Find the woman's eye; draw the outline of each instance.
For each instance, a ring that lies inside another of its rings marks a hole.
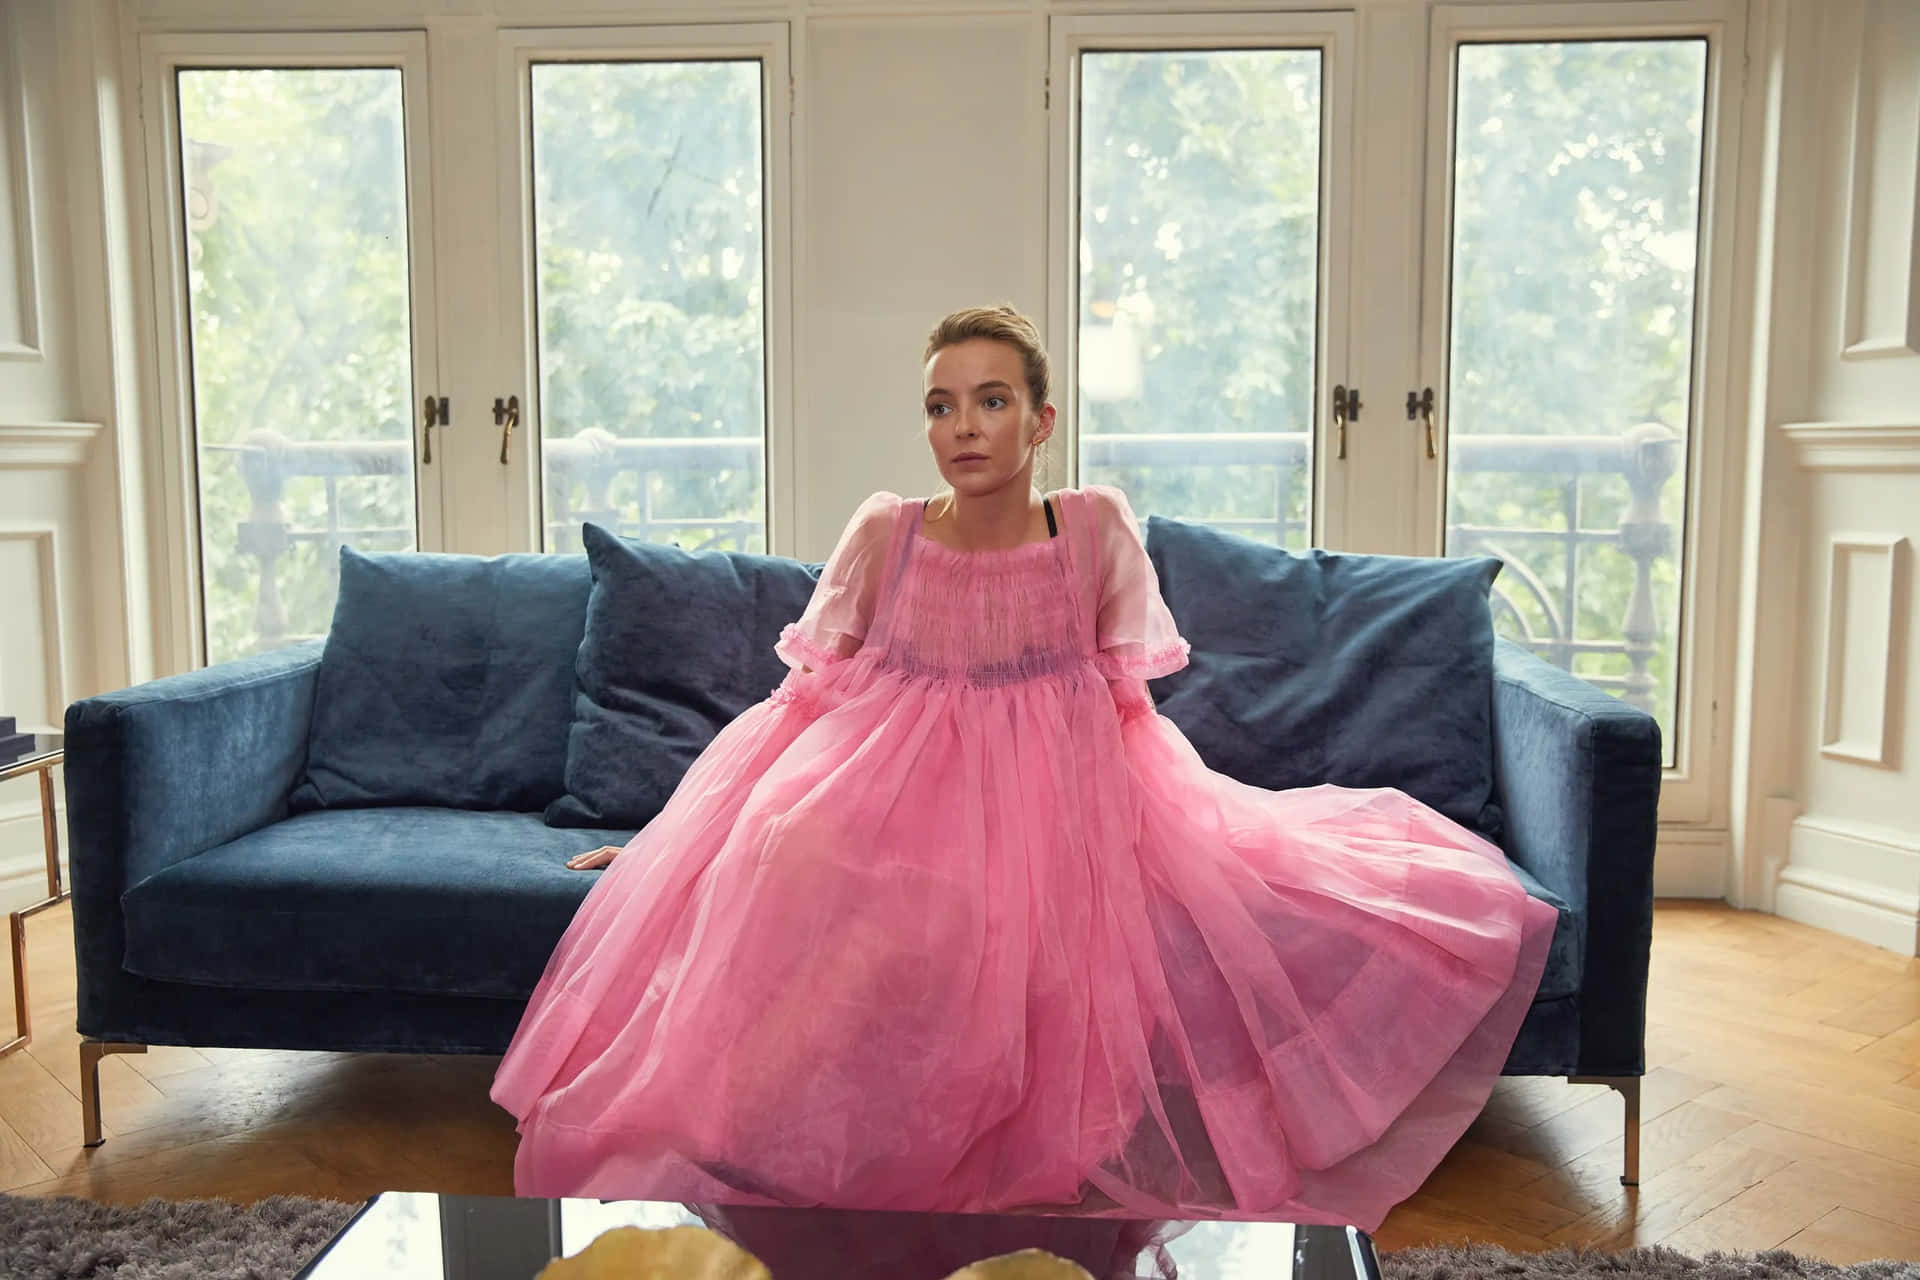
[[[1007,402],[1004,397],[996,396],[992,396],[987,399],[986,403],[989,408],[996,410],[1005,407]]]
[[[927,413],[929,417],[937,417],[944,416],[949,407],[943,404],[932,404],[927,407]]]

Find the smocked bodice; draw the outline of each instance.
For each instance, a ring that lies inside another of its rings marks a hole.
[[[918,504],[902,519],[876,624],[865,645],[875,661],[908,675],[961,680],[974,685],[1005,685],[1074,671],[1088,663],[1091,649],[1085,632],[1083,603],[1067,534],[1005,550],[960,551],[933,541],[922,532],[923,504]]]

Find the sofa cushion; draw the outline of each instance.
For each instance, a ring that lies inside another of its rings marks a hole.
[[[1470,828],[1497,839],[1501,816],[1493,798],[1491,714],[1493,637],[1488,591],[1501,565],[1489,557],[1443,559],[1314,552],[1295,554],[1196,524],[1155,516],[1148,519],[1147,546],[1168,605],[1192,648],[1188,667],[1151,683],[1158,708],[1181,728],[1211,768],[1253,785],[1280,790],[1320,783],[1396,787]]]
[[[150,979],[245,988],[382,991],[517,998],[527,997],[596,875],[565,868],[567,856],[605,844],[624,844],[634,833],[625,830],[555,831],[533,814],[397,807],[309,812],[184,859],[123,893],[127,970]]]
[[[493,558],[415,553],[363,554],[342,548],[338,599],[319,667],[305,776],[289,798],[293,811],[412,803],[472,809],[535,810],[563,791],[567,728],[571,718],[572,662],[581,637],[591,582],[584,556],[510,555]]]
[[[557,826],[644,826],[663,807],[687,769],[723,726],[777,687],[788,670],[773,650],[782,627],[802,615],[820,569],[786,558],[723,552],[698,552],[621,538],[591,523],[582,530],[593,579],[584,632],[574,668],[576,680],[565,767],[565,794],[547,806],[546,821]]]

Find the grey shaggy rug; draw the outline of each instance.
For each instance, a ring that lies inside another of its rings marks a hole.
[[[0,1195],[0,1277],[10,1280],[274,1280],[295,1275],[359,1209],[354,1203],[278,1195],[247,1206],[221,1200],[166,1201],[155,1197],[136,1207],[109,1206],[71,1197],[37,1198]]]
[[[273,1197],[248,1206],[220,1200],[168,1201],[156,1198],[128,1209],[72,1198],[0,1197],[0,1278],[17,1280],[274,1280],[295,1275],[360,1207],[353,1203],[297,1197]],[[1750,1254],[1710,1254],[1702,1260],[1654,1245],[1615,1253],[1569,1248],[1537,1255],[1516,1254],[1490,1245],[1413,1249],[1381,1254],[1383,1280],[1920,1280],[1920,1262],[1879,1261],[1841,1267],[1779,1251]]]
[[[1489,1245],[1469,1245],[1451,1248],[1422,1248],[1383,1253],[1380,1258],[1384,1280],[1920,1280],[1920,1262],[1876,1261],[1841,1267],[1776,1249],[1755,1254],[1713,1252],[1700,1259],[1658,1245],[1613,1252],[1567,1247],[1540,1254],[1517,1254]]]

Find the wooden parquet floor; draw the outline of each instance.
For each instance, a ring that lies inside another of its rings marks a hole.
[[[1571,1241],[1611,1248],[1656,1241],[1691,1252],[1782,1247],[1844,1263],[1876,1257],[1920,1258],[1920,962],[1775,918],[1711,904],[1671,902],[1657,909],[1644,1092],[1641,1187],[1620,1188],[1621,1101],[1608,1090],[1547,1079],[1502,1080],[1481,1120],[1418,1194],[1395,1212],[1376,1238],[1383,1248],[1477,1240],[1533,1252]],[[60,907],[28,923],[35,1040],[29,1050],[0,1060],[0,1191],[132,1203],[153,1195],[251,1200],[279,1192],[358,1200],[386,1188],[510,1195],[513,1125],[486,1097],[494,1059],[162,1048],[101,1063],[107,1144],[90,1152],[81,1147],[70,916]]]

